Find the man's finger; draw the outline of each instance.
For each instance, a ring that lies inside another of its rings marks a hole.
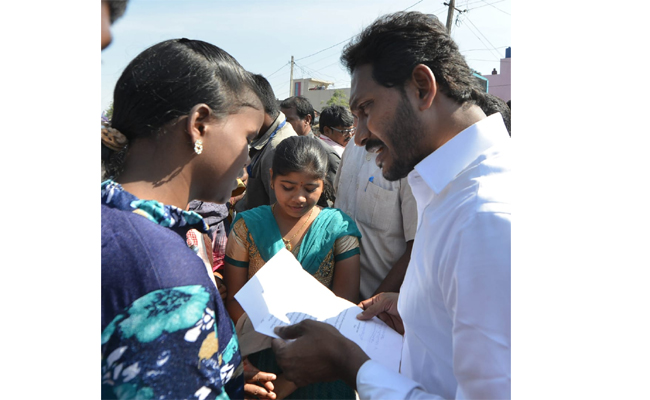
[[[366,304],[366,307],[363,312],[357,315],[357,319],[362,320],[368,320],[381,313],[385,311],[383,303],[379,302],[375,302],[371,304]]]
[[[275,333],[283,339],[287,340],[291,339],[295,339],[303,335],[303,330],[302,321],[301,323],[293,325],[281,327],[276,327],[274,330]]]

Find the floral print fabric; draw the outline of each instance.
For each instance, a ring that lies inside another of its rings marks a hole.
[[[137,399],[220,399],[243,398],[243,367],[234,326],[225,309],[216,288],[207,280],[197,279],[197,284],[183,285],[144,292],[138,282],[129,283],[119,289],[136,294],[133,301],[124,309],[109,316],[101,336],[102,364],[101,368],[102,398]],[[102,182],[102,204],[121,210],[138,214],[159,225],[169,228],[183,236],[189,228],[205,231],[204,222],[199,215],[153,201],[142,201],[122,189],[120,185],[112,181]],[[144,246],[141,252],[144,260],[126,268],[157,268],[159,274],[173,274],[178,272],[160,267],[148,258]],[[196,267],[198,259],[177,267],[182,268],[192,267],[193,274],[208,274],[202,266]],[[104,293],[104,287],[113,282],[102,282],[102,295],[115,295],[115,291]],[[169,248],[172,252],[175,245],[184,245],[184,241],[170,243]],[[102,268],[118,268],[103,264]]]

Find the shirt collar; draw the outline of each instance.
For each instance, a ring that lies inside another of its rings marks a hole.
[[[481,120],[459,133],[416,165],[412,173],[413,179],[417,180],[417,174],[438,195],[450,182],[483,152],[498,143],[509,139],[508,133],[500,113],[495,113]]]
[[[280,111],[278,116],[273,123],[263,135],[259,138],[255,140],[251,143],[251,148],[254,148],[256,150],[261,150],[267,143],[270,137],[280,124],[286,120],[285,115]]]

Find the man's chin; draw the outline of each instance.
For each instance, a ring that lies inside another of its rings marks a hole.
[[[386,180],[391,181],[396,181],[406,177],[410,172],[414,168],[407,168],[404,166],[396,168],[393,166],[386,167],[384,164],[381,169],[382,171],[382,175]]]

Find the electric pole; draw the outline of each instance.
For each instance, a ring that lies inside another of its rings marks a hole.
[[[290,97],[293,97],[294,95],[294,89],[293,76],[294,60],[294,56],[291,56],[291,61],[290,80]]]
[[[443,4],[448,5],[449,8],[447,18],[446,26],[449,34],[451,34],[451,30],[453,18],[453,13],[455,6],[455,0],[450,0],[449,4],[445,3]]]

